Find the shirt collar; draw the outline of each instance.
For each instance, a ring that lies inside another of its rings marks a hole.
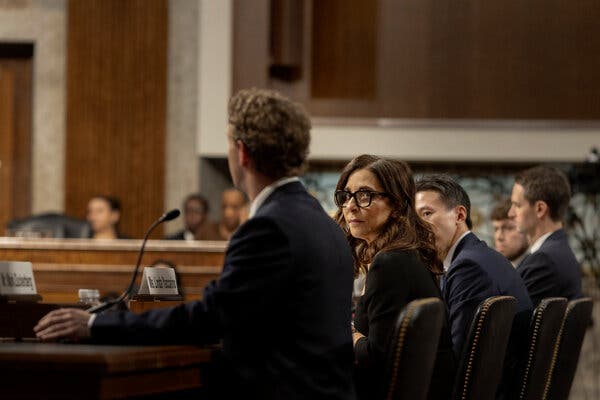
[[[538,251],[545,241],[553,232],[548,232],[537,239],[530,247],[529,252],[532,253]]]
[[[512,261],[511,262],[513,266],[514,267],[516,268],[526,256],[530,254],[530,252],[529,251],[525,251],[524,253]]]
[[[183,234],[184,240],[189,241],[191,241],[195,240],[195,235],[189,230],[185,230]]]
[[[462,239],[472,231],[469,230],[464,233],[457,239],[449,250],[443,262],[443,266],[444,272],[447,272],[452,262],[456,248]]]
[[[258,210],[270,195],[278,188],[286,184],[293,182],[299,182],[299,177],[295,176],[293,177],[286,177],[278,180],[262,189],[260,193],[256,197],[251,204],[248,218],[252,218]]]

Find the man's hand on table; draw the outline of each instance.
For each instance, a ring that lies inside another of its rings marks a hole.
[[[37,337],[43,341],[55,341],[62,338],[76,340],[89,338],[91,335],[88,324],[91,314],[81,309],[67,308],[63,308],[51,312],[42,318],[34,328]]]

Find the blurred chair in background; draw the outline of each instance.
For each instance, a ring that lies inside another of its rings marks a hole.
[[[71,217],[57,213],[44,213],[10,221],[7,225],[7,235],[21,237],[41,237],[64,238],[86,238],[90,236],[90,227],[87,221]]]

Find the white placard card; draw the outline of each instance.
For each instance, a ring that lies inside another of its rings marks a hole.
[[[0,261],[0,295],[33,295],[37,294],[32,268],[32,264],[29,262],[18,262]]]
[[[155,267],[144,267],[141,284],[138,294],[163,295],[177,295],[178,293],[175,271],[173,268]]]

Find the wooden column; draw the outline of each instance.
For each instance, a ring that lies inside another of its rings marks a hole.
[[[118,197],[122,204],[121,232],[130,237],[141,237],[145,230],[163,211],[165,163],[167,51],[167,0],[70,0],[68,9],[67,114],[65,209],[68,214],[83,217],[90,197],[98,193]]]

